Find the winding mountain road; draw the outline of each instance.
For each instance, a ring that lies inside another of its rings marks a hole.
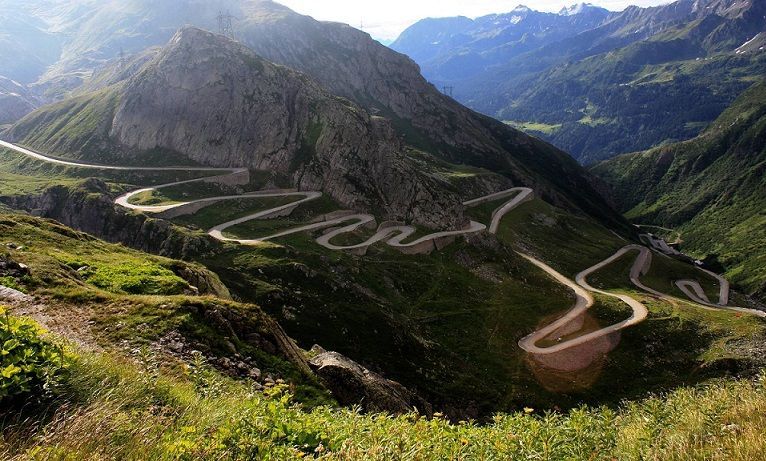
[[[0,141],[1,146],[35,159],[54,164],[90,169],[126,171],[176,171],[183,172],[194,171],[220,173],[213,176],[175,182],[134,190],[120,196],[115,200],[116,204],[125,208],[146,213],[161,214],[176,210],[187,210],[174,215],[192,214],[207,206],[223,201],[253,198],[303,197],[293,202],[265,210],[217,225],[208,231],[209,235],[221,241],[238,243],[244,245],[257,245],[270,240],[293,234],[333,227],[346,223],[350,223],[323,235],[317,239],[317,243],[331,250],[346,250],[365,249],[378,242],[384,242],[390,246],[415,253],[425,253],[438,248],[438,240],[480,232],[487,228],[484,224],[472,221],[464,229],[436,232],[406,243],[404,241],[418,230],[414,226],[382,224],[372,237],[363,242],[352,245],[336,245],[330,242],[336,236],[354,231],[366,225],[375,223],[375,217],[368,214],[344,214],[314,223],[300,226],[256,239],[239,239],[226,237],[223,233],[228,228],[254,220],[277,216],[283,212],[294,209],[304,203],[320,198],[323,193],[315,191],[300,192],[291,190],[261,191],[251,193],[204,198],[192,201],[161,205],[143,205],[131,203],[131,199],[141,194],[185,184],[223,181],[233,176],[250,174],[247,169],[238,168],[188,167],[140,167],[114,166],[83,163],[57,159],[5,141]],[[490,196],[492,197],[516,192],[515,189]]]
[[[617,251],[614,255],[579,273],[576,277],[576,282],[572,281],[545,264],[527,255],[521,254],[561,283],[569,287],[575,292],[576,302],[573,308],[562,317],[547,326],[532,333],[519,341],[519,346],[528,352],[535,354],[550,354],[562,351],[611,334],[641,322],[648,316],[648,310],[642,303],[627,295],[611,293],[592,287],[586,280],[588,276],[610,264],[629,252],[635,251],[639,253],[631,267],[630,274],[631,282],[641,289],[654,294],[663,295],[647,287],[640,282],[639,276],[648,272],[651,254],[647,248],[637,245],[628,245]],[[623,321],[578,337],[547,347],[538,347],[536,344],[577,319],[584,314],[586,310],[593,306],[596,301],[590,293],[596,293],[619,299],[633,309],[630,317]]]
[[[225,229],[254,220],[288,215],[299,206],[323,196],[317,191],[270,190],[227,196],[220,196],[164,205],[140,205],[131,203],[131,199],[140,194],[180,185],[201,182],[216,182],[242,184],[249,182],[249,171],[241,168],[175,167],[125,167],[80,163],[53,158],[1,140],[0,146],[39,160],[50,163],[81,168],[128,171],[194,171],[215,173],[215,175],[139,189],[119,196],[114,203],[128,209],[170,217],[192,214],[205,207],[221,201],[255,198],[296,197],[296,201],[268,209],[217,225],[207,232],[217,240],[245,245],[254,245],[288,235],[327,228],[331,229],[315,240],[327,249],[364,252],[373,244],[381,242],[410,254],[427,253],[451,243],[454,238],[486,230],[493,234],[497,233],[503,217],[520,205],[534,197],[534,190],[523,187],[514,188],[463,202],[464,207],[472,207],[507,198],[492,214],[489,226],[473,221],[461,229],[432,233],[405,243],[416,231],[415,227],[387,221],[376,227],[376,221],[373,215],[341,211],[330,213],[311,223],[280,231],[274,234],[254,239],[237,239],[224,236]],[[574,282],[545,263],[525,253],[516,252],[560,283],[575,291],[576,303],[564,316],[523,338],[518,343],[521,348],[532,354],[551,354],[572,348],[614,333],[646,320],[649,311],[644,305],[630,296],[612,293],[594,288],[587,281],[587,277],[632,251],[638,252],[630,271],[630,281],[641,290],[666,300],[671,297],[641,284],[640,276],[647,273],[651,264],[652,253],[647,247],[631,244],[620,249],[614,255],[579,273]],[[623,321],[547,347],[538,347],[537,343],[565,330],[573,333],[580,329],[578,321],[595,302],[592,292],[619,299],[632,308],[631,316]],[[765,317],[766,313],[749,309],[728,307],[729,284],[722,276],[706,271],[720,281],[719,305],[711,304],[698,282],[693,280],[681,280],[676,282],[679,289],[695,302],[704,306],[730,309]],[[363,227],[377,228],[371,237],[359,243],[347,245],[333,244],[332,240],[340,235],[352,232]]]

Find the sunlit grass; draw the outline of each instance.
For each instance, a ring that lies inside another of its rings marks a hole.
[[[552,460],[704,460],[749,461],[766,457],[766,442],[762,436],[766,423],[766,387],[763,380],[718,381],[702,387],[682,388],[668,394],[626,404],[615,410],[586,406],[565,413],[530,410],[496,415],[490,423],[482,426],[471,422],[452,423],[438,416],[430,420],[415,414],[393,417],[381,414],[364,415],[355,410],[322,407],[310,411],[291,402],[287,387],[278,386],[264,393],[255,392],[245,383],[233,382],[199,364],[175,371],[158,368],[150,361],[137,364],[111,355],[81,354],[74,364],[58,398],[48,405],[45,417],[29,406],[22,411],[29,417],[5,417],[1,422],[0,457],[10,460],[35,459],[119,459],[123,460],[230,459],[298,459],[308,457],[331,460],[474,460],[529,459]]]

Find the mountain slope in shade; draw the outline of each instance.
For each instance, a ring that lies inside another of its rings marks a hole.
[[[766,295],[766,178],[766,83],[758,83],[747,91],[697,138],[686,142],[661,147],[642,153],[621,156],[594,166],[593,171],[612,186],[618,204],[634,222],[676,228],[681,232],[682,248],[701,258],[719,262],[732,280],[763,299]]]
[[[15,121],[32,111],[41,104],[38,98],[31,93],[25,86],[13,80],[0,76],[0,125],[7,124]]]

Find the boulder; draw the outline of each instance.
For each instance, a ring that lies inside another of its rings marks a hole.
[[[309,364],[340,404],[345,405],[359,404],[365,412],[388,412],[394,414],[401,414],[416,411],[429,417],[433,414],[432,406],[416,394],[397,382],[388,379],[363,367],[352,360],[336,352],[323,352],[311,359]]]

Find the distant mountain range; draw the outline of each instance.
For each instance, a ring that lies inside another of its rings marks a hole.
[[[766,3],[752,0],[680,0],[672,4],[649,8],[630,7],[616,14],[584,3],[557,13],[541,13],[521,6],[506,14],[485,16],[474,20],[463,18],[425,19],[410,27],[390,46],[417,61],[427,79],[439,87],[451,87],[453,96],[472,108],[542,136],[586,164],[621,153],[642,150],[669,140],[682,140],[695,136],[757,78],[766,73]]]
[[[597,27],[609,17],[609,12],[602,8],[583,4],[562,10],[559,14],[534,11],[525,6],[518,6],[509,13],[488,15],[474,20],[464,17],[432,19],[424,19],[404,31],[390,47],[411,57],[422,66],[425,76],[430,79],[447,81],[474,76],[495,65],[499,65],[519,55]]]

